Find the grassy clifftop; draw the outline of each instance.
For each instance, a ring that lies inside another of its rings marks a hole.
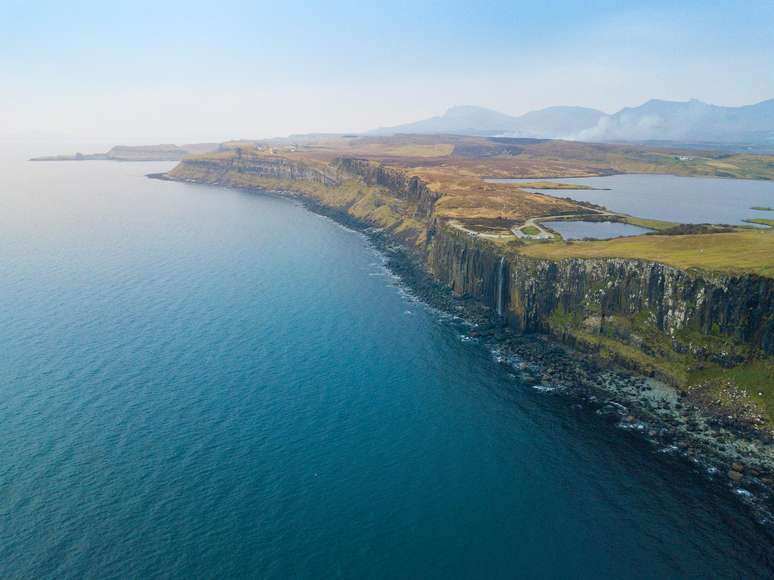
[[[663,263],[682,269],[698,268],[706,271],[733,274],[751,273],[774,278],[774,231],[740,230],[731,232],[690,235],[653,235],[603,240],[529,245],[519,249],[520,254],[553,259],[576,258],[631,258]]]
[[[400,228],[420,244],[432,219],[452,223],[463,231],[497,241],[526,255],[557,260],[572,257],[618,257],[660,262],[684,269],[697,268],[712,272],[774,276],[774,227],[761,230],[738,228],[731,232],[678,235],[654,235],[610,240],[565,243],[544,235],[541,243],[521,245],[512,230],[521,226],[537,229],[526,221],[551,216],[591,215],[601,209],[566,199],[528,192],[512,184],[487,182],[488,177],[593,175],[628,171],[665,172],[682,175],[725,175],[774,179],[774,156],[688,151],[543,140],[501,139],[449,136],[401,136],[393,137],[329,137],[300,145],[226,144],[219,151],[189,158],[170,174],[176,178],[226,183],[236,187],[259,187],[267,189],[291,189],[383,228]],[[380,171],[387,185],[399,175],[398,181],[419,183],[431,195],[430,214],[417,216],[419,203],[373,180]],[[341,160],[355,160],[373,174],[366,179],[341,171]],[[636,216],[614,216],[619,220],[660,230],[676,225],[640,219]],[[764,217],[757,221],[771,226]]]

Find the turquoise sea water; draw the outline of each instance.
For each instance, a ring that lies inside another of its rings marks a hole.
[[[538,392],[514,380],[478,343],[462,341],[456,324],[410,299],[362,237],[283,199],[214,188],[149,180],[142,175],[171,167],[164,163],[27,163],[24,158],[47,151],[6,147],[0,154],[0,572],[3,578],[163,577],[362,578],[583,578],[764,577],[772,573],[772,541],[728,491],[708,482],[677,459],[657,454],[636,438],[559,396]]]

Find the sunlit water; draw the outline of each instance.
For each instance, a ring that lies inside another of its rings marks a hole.
[[[596,239],[610,239],[619,237],[640,235],[652,231],[648,229],[623,223],[604,221],[597,222],[581,221],[547,221],[542,223],[560,234],[563,238],[568,240],[589,238]]]
[[[162,577],[589,578],[762,577],[771,573],[771,540],[727,490],[706,481],[679,460],[655,453],[634,437],[560,396],[538,392],[512,378],[479,343],[461,341],[458,326],[410,299],[362,237],[285,200],[216,188],[147,180],[142,174],[171,167],[163,163],[27,163],[23,159],[42,150],[5,148],[0,163],[0,570],[3,578]]]
[[[773,217],[774,213],[751,210],[754,206],[774,207],[774,181],[747,180],[644,174],[629,174],[600,177],[580,178],[557,178],[550,180],[563,183],[585,185],[597,188],[608,188],[601,190],[528,190],[559,197],[567,197],[604,206],[612,211],[625,213],[639,217],[684,223],[743,224],[745,219]],[[498,182],[515,183],[537,181],[533,179],[490,180]]]

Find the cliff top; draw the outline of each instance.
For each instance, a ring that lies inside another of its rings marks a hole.
[[[774,233],[770,230],[739,230],[725,233],[668,236],[664,235],[651,235],[595,241],[583,241],[567,243],[534,244],[519,248],[519,253],[548,259],[613,257],[641,259],[662,263],[683,269],[693,268],[730,274],[752,273],[774,279]]]
[[[626,145],[595,144],[548,140],[447,136],[402,135],[391,137],[324,136],[295,144],[286,142],[237,142],[222,144],[218,151],[187,158],[192,162],[228,164],[239,174],[238,183],[260,187],[260,180],[249,168],[263,163],[298,164],[334,175],[339,159],[360,159],[401,173],[408,180],[416,178],[435,195],[431,215],[470,235],[507,245],[513,251],[553,259],[569,257],[622,257],[661,262],[681,268],[694,268],[727,273],[749,272],[774,278],[774,228],[756,231],[741,227],[666,231],[671,234],[568,243],[540,225],[543,218],[561,216],[565,218],[620,221],[657,230],[669,230],[677,225],[609,211],[602,207],[558,197],[528,192],[513,184],[488,182],[488,178],[547,178],[578,177],[632,172],[643,173],[667,173],[676,175],[774,179],[774,156],[677,150]],[[388,212],[389,199],[384,199],[382,213]]]

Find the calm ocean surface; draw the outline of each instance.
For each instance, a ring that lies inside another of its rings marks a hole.
[[[537,392],[513,380],[480,344],[462,342],[454,325],[406,296],[362,237],[285,200],[213,188],[148,180],[142,175],[172,167],[169,163],[25,162],[29,155],[70,151],[74,146],[18,147],[0,146],[0,577],[9,578],[199,577],[324,578],[665,578],[764,577],[772,574],[772,541],[727,491],[707,482],[679,461],[653,452],[641,442],[559,396]]]

